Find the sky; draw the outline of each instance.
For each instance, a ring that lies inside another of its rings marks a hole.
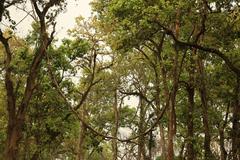
[[[91,8],[89,4],[92,1],[90,0],[67,0],[67,7],[65,12],[60,14],[57,18],[56,33],[56,38],[57,36],[60,40],[61,39],[67,36],[67,30],[73,28],[75,23],[75,18],[79,16],[82,16],[86,18],[90,16],[91,16]],[[15,33],[21,36],[25,36],[31,28],[31,22],[33,21],[31,17],[29,16],[26,17],[27,13],[24,12],[14,7],[12,7],[11,9],[10,7],[10,12],[11,16],[16,22],[18,24]]]

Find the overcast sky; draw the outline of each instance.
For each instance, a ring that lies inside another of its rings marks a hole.
[[[67,35],[67,30],[74,27],[75,22],[75,18],[81,15],[82,16],[87,18],[88,17],[91,15],[91,9],[89,4],[91,0],[67,0],[67,7],[65,12],[60,14],[57,19],[56,33],[56,37],[60,38],[61,39]],[[26,35],[29,30],[30,28],[31,30],[31,24],[32,20],[30,16],[29,16],[26,18],[24,18],[27,14],[24,12],[20,10],[15,8],[11,8],[10,10],[11,16],[16,22],[17,23],[21,21],[22,22],[17,25],[17,29],[16,32],[17,34],[22,36]],[[25,19],[22,21],[20,20]]]

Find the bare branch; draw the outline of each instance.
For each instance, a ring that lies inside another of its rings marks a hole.
[[[42,13],[39,8],[37,4],[36,0],[31,0],[33,6],[39,18],[40,18]]]

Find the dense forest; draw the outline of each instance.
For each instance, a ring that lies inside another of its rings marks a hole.
[[[75,26],[69,29],[64,38],[59,40],[56,34],[57,17],[61,16],[70,1],[62,0],[0,0],[0,140],[0,160],[137,160],[240,160],[240,0],[234,0],[91,0],[92,16],[88,18],[77,17]],[[18,8],[32,18],[31,29],[26,36],[21,36],[15,33],[18,24],[12,19],[11,8]]]

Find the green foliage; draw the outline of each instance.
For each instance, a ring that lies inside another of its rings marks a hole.
[[[58,52],[61,53],[69,58],[71,61],[76,59],[77,58],[81,58],[86,54],[89,49],[89,47],[88,42],[81,39],[77,39],[72,41],[68,39],[64,39],[61,46],[59,47]],[[59,63],[62,64],[64,63]]]
[[[36,157],[40,159],[76,159],[82,150],[84,159],[98,160],[102,159],[106,160],[114,158],[114,145],[118,146],[118,157],[123,156],[127,159],[135,158],[139,154],[150,156],[150,148],[157,160],[163,160],[160,149],[164,143],[160,140],[160,127],[162,125],[167,148],[169,136],[170,107],[166,109],[160,120],[155,122],[165,106],[169,107],[174,106],[174,124],[176,124],[176,133],[174,133],[174,150],[180,152],[173,159],[187,159],[188,144],[192,144],[195,159],[206,159],[203,151],[206,131],[203,119],[205,110],[208,117],[208,131],[210,135],[211,149],[216,159],[220,159],[220,132],[223,128],[223,140],[228,146],[232,144],[233,131],[232,124],[236,115],[234,108],[238,102],[236,75],[228,67],[221,56],[201,50],[201,48],[209,47],[211,51],[215,49],[224,55],[236,68],[240,67],[239,47],[240,43],[239,38],[240,27],[239,8],[238,1],[228,1],[212,0],[207,2],[192,0],[188,1],[142,0],[95,0],[91,3],[94,11],[93,16],[88,19],[81,17],[76,18],[76,27],[69,30],[69,37],[62,40],[58,46],[53,39],[52,45],[47,48],[47,54],[38,71],[36,83],[31,100],[26,112],[26,122],[23,128],[23,136],[19,144],[20,148],[19,159],[32,159]],[[26,81],[33,58],[39,48],[40,23],[32,23],[32,29],[26,38],[19,38],[10,30],[3,34],[13,36],[9,41],[12,53],[11,68],[14,91],[18,107],[25,92]],[[8,112],[6,108],[6,90],[4,86],[5,66],[6,57],[4,49],[0,45],[0,152],[4,153],[4,146],[7,135]],[[63,0],[49,1],[55,6],[46,14],[47,29],[56,19],[56,15],[65,9],[67,2]],[[7,18],[13,29],[16,24],[11,18],[8,10],[4,10],[3,16]],[[48,1],[40,0],[36,2],[42,8],[48,5]],[[136,98],[138,101],[126,104],[127,98]],[[224,147],[230,158],[232,152],[231,147]],[[193,88],[193,102],[191,106],[189,94]],[[152,139],[150,139],[150,132],[145,133],[153,124]],[[124,142],[115,140],[136,137],[136,138]],[[130,133],[120,133],[120,128],[128,129]],[[190,123],[192,123],[192,135],[190,135]],[[196,49],[195,45],[199,45],[200,49]],[[204,105],[203,98],[207,98]],[[83,142],[79,145],[81,137]],[[206,97],[203,97],[203,89]],[[191,47],[186,45],[191,43]]]

